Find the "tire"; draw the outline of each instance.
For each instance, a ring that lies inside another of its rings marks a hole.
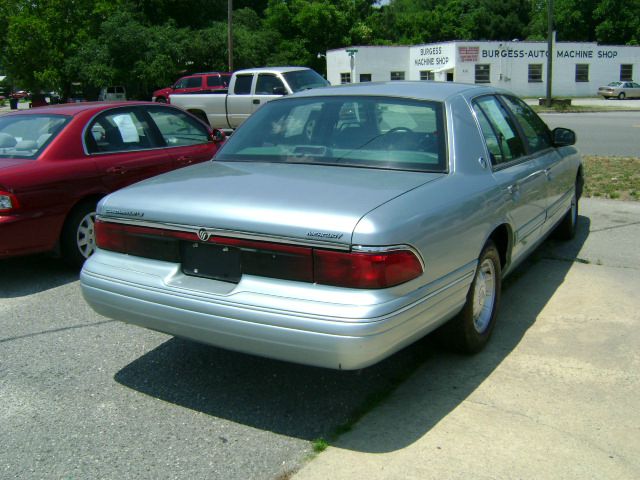
[[[620,100],[624,100],[626,96],[624,92],[622,92],[618,95],[618,99]]]
[[[167,103],[167,100],[163,97],[157,97],[155,101],[157,102],[155,103]]]
[[[74,267],[81,267],[86,259],[95,251],[95,237],[94,228],[96,203],[90,202],[85,202],[75,207],[68,216],[65,222],[60,240],[63,259],[69,264]]]
[[[555,230],[554,235],[557,239],[564,241],[572,240],[575,236],[577,228],[579,205],[577,184],[571,201],[571,207],[558,225]]]
[[[489,240],[483,249],[479,257],[474,279],[467,294],[466,302],[459,314],[442,327],[441,336],[447,346],[456,351],[469,354],[476,353],[483,349],[491,337],[496,321],[496,317],[501,295],[501,264],[499,254],[493,242]]]

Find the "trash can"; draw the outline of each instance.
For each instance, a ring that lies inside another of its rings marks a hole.
[[[9,100],[10,108],[11,110],[15,110],[18,109],[18,99],[16,98],[10,98]]]

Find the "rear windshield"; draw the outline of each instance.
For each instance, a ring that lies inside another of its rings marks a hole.
[[[9,158],[19,158],[36,159],[48,144],[56,137],[72,117],[66,116],[41,114],[43,115],[10,115],[0,116],[0,157]]]
[[[330,83],[316,72],[312,70],[297,70],[284,73],[283,75],[294,93],[303,90],[315,88],[326,87]]]
[[[446,156],[443,105],[437,102],[387,97],[361,96],[328,96],[324,97],[290,98],[269,102],[252,115],[229,139],[216,157],[220,161],[252,161],[286,163],[300,163],[433,172],[446,172]]]

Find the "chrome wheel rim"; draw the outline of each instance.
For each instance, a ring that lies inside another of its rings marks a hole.
[[[478,333],[482,334],[487,330],[490,324],[492,316],[496,293],[496,277],[494,264],[491,260],[487,258],[481,264],[477,270],[475,279],[473,297],[473,321],[474,327]]]
[[[91,212],[83,217],[78,226],[76,237],[76,243],[78,250],[84,258],[88,258],[95,250],[95,232],[94,228],[96,212]]]

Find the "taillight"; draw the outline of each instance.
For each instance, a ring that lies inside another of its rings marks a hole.
[[[240,253],[241,271],[245,274],[351,288],[368,289],[388,288],[412,280],[423,273],[422,264],[411,250],[395,250],[376,252],[348,252],[216,236],[211,236],[207,242],[201,242],[195,233],[176,231],[106,222],[99,220],[95,222],[96,243],[99,248],[142,257],[179,263],[188,260],[183,258],[184,250],[180,248],[180,243],[197,244],[202,248],[227,247],[237,249]],[[215,272],[209,275],[215,279]],[[211,258],[216,254],[212,249]],[[205,256],[209,258],[209,250]]]
[[[178,262],[180,258],[179,251],[179,239],[167,233],[175,233],[159,229],[133,226],[121,224],[96,221],[95,226],[96,245],[103,249],[142,257],[174,262]]]
[[[15,195],[9,192],[4,191],[0,190],[0,214],[5,213],[9,213],[18,208],[19,204],[17,199]]]
[[[401,284],[417,277],[423,273],[422,265],[414,253],[409,250],[395,250],[384,252],[369,253],[361,252],[342,252],[326,250],[314,250],[314,259],[315,280],[317,283],[351,288],[371,289],[386,288]]]

